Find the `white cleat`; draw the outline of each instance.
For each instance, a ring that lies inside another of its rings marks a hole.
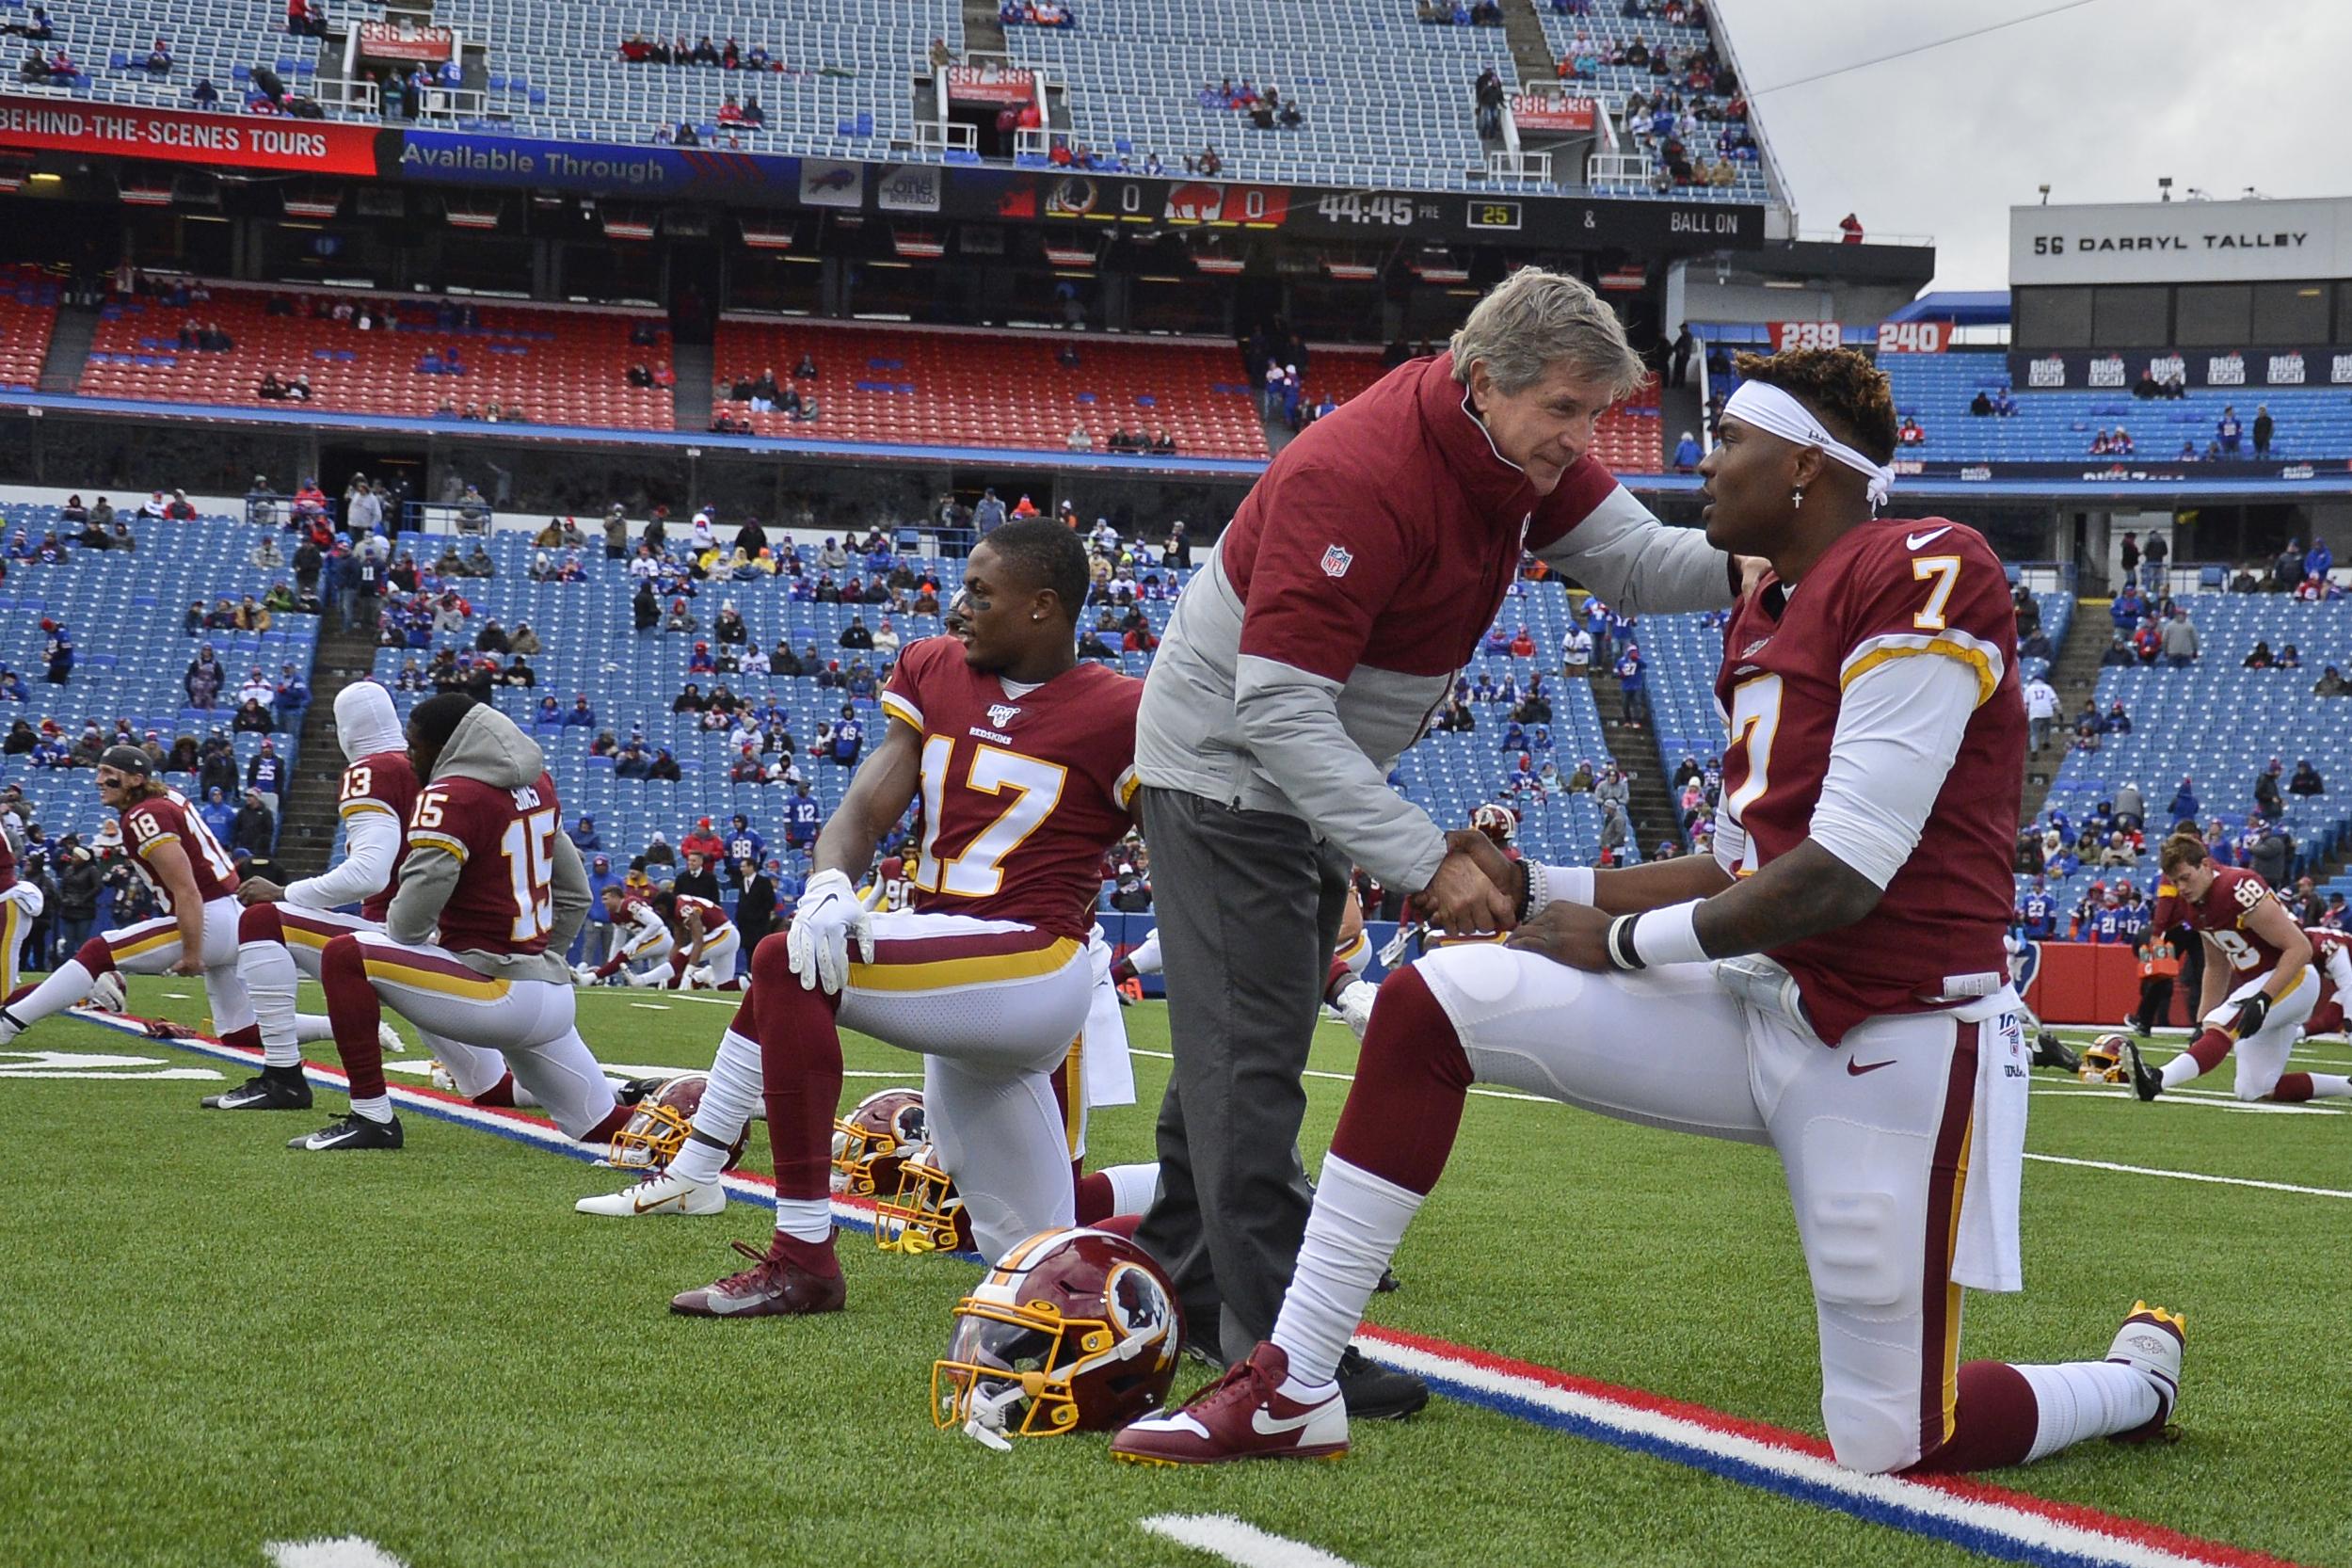
[[[2105,1361],[2129,1366],[2148,1378],[2158,1393],[2161,1407],[2153,1419],[2135,1431],[2117,1434],[2117,1441],[2135,1442],[2170,1438],[2169,1419],[2176,1405],[2181,1378],[2185,1329],[2184,1318],[2141,1301],[2136,1303],[2112,1342]]]
[[[379,1021],[378,1035],[379,1048],[386,1052],[396,1054],[406,1054],[408,1047],[406,1042],[389,1023]]]
[[[87,1005],[103,1011],[120,1013],[123,1011],[127,1003],[127,989],[122,976],[117,971],[109,970],[96,976],[86,1000]]]
[[[618,1217],[635,1217],[660,1214],[699,1216],[717,1214],[727,1207],[727,1197],[723,1185],[698,1183],[664,1171],[619,1192],[584,1198],[575,1202],[576,1212]]]

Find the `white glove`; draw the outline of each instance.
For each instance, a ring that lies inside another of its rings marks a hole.
[[[1366,1034],[1379,989],[1378,984],[1357,978],[1342,988],[1334,1004],[1350,1029],[1360,1040]]]
[[[874,952],[871,912],[863,905],[848,877],[835,869],[812,876],[799,901],[788,935],[788,957],[794,975],[805,987],[838,995],[847,981],[850,937],[856,936],[863,963],[872,963]]]

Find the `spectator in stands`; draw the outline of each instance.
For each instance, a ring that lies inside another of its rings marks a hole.
[[[2321,679],[2313,685],[2313,695],[2320,696],[2341,696],[2352,693],[2352,681],[2347,681],[2337,666],[2331,664],[2325,666]]]
[[[2305,798],[2326,794],[2325,782],[2309,758],[2300,759],[2287,787],[2288,792]]]
[[[1992,402],[1987,392],[1980,388],[1973,398],[1969,407],[1970,415],[1976,417],[1992,417],[1994,411]]]
[[[1630,728],[1640,728],[1650,719],[1650,705],[1646,691],[1646,665],[1639,646],[1629,641],[1624,646],[1615,664],[1615,671],[1621,689],[1621,722]]]
[[[2104,651],[2100,663],[2100,667],[2133,667],[2139,662],[2120,631],[2114,634],[2109,648]]]
[[[2056,692],[2041,676],[2037,675],[2028,679],[2024,687],[2024,696],[2027,712],[2032,748],[2037,752],[2046,746],[2052,728],[2059,713],[2060,704]]]
[[[2185,605],[2176,605],[2172,616],[2163,624],[2161,638],[2163,653],[2171,668],[2185,667],[2199,656],[2199,638]]]
[[[184,685],[191,709],[212,709],[226,681],[226,670],[221,666],[212,645],[208,642],[202,644],[184,674]]]
[[[2232,406],[2226,406],[2216,426],[2216,437],[2225,456],[2233,457],[2238,455],[2243,428]]]
[[[2298,670],[2302,667],[2299,650],[2294,643],[2286,643],[2279,650],[2274,660],[2274,668],[2291,670]]]
[[[232,820],[230,847],[238,859],[267,859],[273,852],[276,830],[275,813],[257,791],[248,790],[244,793],[241,805]]]
[[[676,760],[667,748],[658,748],[645,776],[651,781],[679,782],[681,777],[681,771]]]
[[[2272,758],[2265,768],[2255,776],[2252,793],[2255,809],[2264,817],[2276,817],[2283,813],[2284,804],[2279,778],[2283,770],[2283,763],[2279,758]]]
[[[664,616],[661,623],[663,631],[672,632],[692,632],[700,629],[699,618],[694,615],[686,598],[680,596],[672,598],[667,614]]]
[[[1898,429],[1898,444],[1906,446],[1923,445],[1927,439],[1927,433],[1912,415],[1905,415]]]
[[[2242,667],[2248,669],[2267,669],[2273,667],[2274,658],[2265,639],[2258,639],[2249,652],[2242,662]]]
[[[2258,407],[2251,431],[2253,454],[2257,459],[2268,457],[2275,430],[2275,423],[2265,405]]]

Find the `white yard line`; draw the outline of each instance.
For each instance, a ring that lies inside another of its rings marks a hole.
[[[408,1568],[404,1561],[364,1538],[348,1536],[340,1538],[264,1543],[264,1551],[275,1568]]]
[[[2178,1092],[2168,1092],[2153,1104],[2177,1109],[2198,1109],[2241,1113],[2335,1116],[2344,1113],[2315,1103],[2239,1102],[2232,1096],[2211,1099],[2180,1097]],[[2034,1098],[2060,1098],[2086,1097],[2106,1099],[2128,1098],[2133,1092],[2127,1087],[2095,1088],[2086,1086],[2075,1088],[2036,1088],[2031,1092]]]
[[[1352,1562],[1314,1545],[1261,1529],[1230,1514],[1163,1514],[1151,1515],[1137,1521],[1142,1528],[1243,1568],[1355,1568]]]
[[[2352,1192],[2254,1179],[2138,1166],[2124,1163],[2077,1159],[2028,1152],[2024,1156],[2024,1160],[2067,1166],[2181,1180],[2198,1183],[2225,1185],[2352,1201]]]

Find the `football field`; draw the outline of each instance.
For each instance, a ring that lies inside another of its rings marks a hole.
[[[927,1384],[971,1261],[880,1255],[859,1231],[841,1235],[850,1310],[808,1320],[724,1322],[672,1317],[666,1299],[740,1266],[728,1242],[769,1234],[753,1179],[721,1217],[616,1222],[573,1214],[575,1197],[622,1185],[528,1118],[403,1096],[403,1152],[310,1158],[282,1147],[343,1107],[323,1082],[313,1112],[221,1115],[195,1104],[248,1071],[207,1044],[159,1042],[59,1017],[0,1050],[0,1099],[21,1138],[0,1220],[8,1297],[0,1333],[0,1563],[31,1565],[730,1564],[1429,1564],[2136,1562],[2352,1562],[2351,1359],[2338,1336],[2352,1293],[2352,1119],[2332,1107],[2240,1107],[2219,1089],[2140,1106],[2127,1093],[2037,1074],[2024,1200],[2025,1293],[1969,1298],[1963,1353],[2031,1361],[2097,1357],[2136,1296],[2185,1313],[2189,1330],[2177,1444],[2131,1448],[2093,1442],[2033,1468],[1935,1486],[1843,1476],[1822,1459],[1813,1314],[1778,1168],[1768,1151],[1657,1133],[1517,1096],[1477,1093],[1452,1166],[1396,1259],[1402,1291],[1374,1298],[1367,1351],[1430,1373],[1442,1396],[1412,1422],[1358,1427],[1343,1462],[1178,1471],[1113,1465],[1098,1433],[1020,1443],[1005,1455],[930,1423]],[[581,996],[582,1030],[608,1065],[705,1067],[728,1007],[712,1000],[600,990]],[[1169,1043],[1162,1007],[1128,1011],[1144,1106],[1096,1112],[1090,1164],[1145,1159]],[[1341,1108],[1355,1042],[1330,1024],[1319,1037],[1304,1142],[1314,1163]],[[853,1036],[846,1102],[917,1075],[915,1059]],[[133,981],[134,1011],[200,1023],[199,987],[170,979]],[[2314,1042],[2296,1064],[2344,1071],[2352,1045]],[[395,1095],[424,1082],[415,1055],[391,1058]],[[755,1129],[745,1174],[765,1170],[765,1137]]]

